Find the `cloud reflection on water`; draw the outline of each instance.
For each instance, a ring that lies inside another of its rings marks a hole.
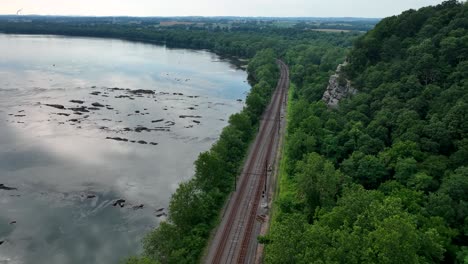
[[[217,138],[229,115],[240,110],[244,106],[234,100],[245,96],[248,85],[243,82],[247,75],[240,71],[232,72],[233,66],[223,62],[211,62],[218,57],[204,51],[194,52],[119,41],[53,37],[11,37],[0,34],[0,50],[15,50],[16,57],[5,53],[0,64],[0,183],[20,188],[16,191],[0,191],[0,240],[6,241],[0,248],[0,262],[10,259],[7,263],[112,263],[139,250],[141,237],[159,222],[154,215],[154,209],[167,206],[170,197],[180,182],[192,176],[193,162],[201,151],[207,150]],[[55,109],[44,105],[54,103],[72,107],[71,99],[84,100],[87,107],[94,102],[111,105],[114,110],[103,109],[89,113],[89,118],[73,115],[72,111]],[[170,132],[120,132],[122,128],[143,125],[150,127],[160,126],[150,121],[161,118],[175,123]],[[157,90],[155,97],[137,97],[133,100],[114,98],[125,91],[110,92],[106,87]],[[157,146],[143,145],[105,140],[108,135],[159,143]],[[179,115],[201,115],[201,125],[196,125],[191,118],[182,119]],[[114,200],[122,198],[128,201],[124,208],[112,206]],[[89,95],[94,91],[109,93],[108,97]],[[145,204],[142,210],[133,210],[132,205]],[[61,112],[72,114],[67,117],[55,114]],[[80,119],[81,123],[72,123],[69,119]],[[148,112],[148,115],[136,114],[135,111]],[[185,94],[175,96],[173,92]],[[194,99],[187,96],[200,96]],[[170,92],[165,95],[158,92]]]

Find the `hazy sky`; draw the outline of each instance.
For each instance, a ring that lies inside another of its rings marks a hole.
[[[0,0],[0,14],[15,14],[19,9],[23,9],[22,14],[61,15],[86,15],[109,16],[125,15],[130,16],[187,16],[191,15],[204,16],[285,16],[342,17],[384,17],[398,14],[410,8],[416,9],[424,6],[438,4],[442,2],[441,0]]]

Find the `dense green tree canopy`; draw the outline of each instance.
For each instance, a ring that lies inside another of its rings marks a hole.
[[[264,239],[268,243],[265,263],[466,263],[468,256],[467,244],[468,156],[467,138],[468,124],[468,4],[451,0],[433,7],[406,11],[400,15],[384,19],[372,30],[358,39],[348,55],[348,64],[343,75],[350,79],[358,94],[340,102],[338,109],[327,110],[319,100],[327,81],[318,77],[322,68],[316,56],[307,55],[307,51],[290,57],[292,80],[296,87],[290,109],[286,149],[284,182],[293,187],[288,189],[287,195],[280,193],[278,200],[279,211],[274,218],[271,234]],[[290,250],[289,255],[285,257],[280,248]],[[322,192],[328,202],[321,202]],[[334,165],[326,171],[327,164]],[[326,181],[320,181],[320,177],[326,177]]]

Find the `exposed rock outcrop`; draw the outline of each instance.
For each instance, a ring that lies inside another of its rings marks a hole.
[[[341,71],[342,67],[347,66],[347,61],[345,63],[338,65],[337,69],[334,75],[330,76],[329,83],[327,88],[323,95],[322,100],[331,108],[337,108],[338,104],[341,99],[357,93],[357,90],[351,86],[351,82],[343,77]]]

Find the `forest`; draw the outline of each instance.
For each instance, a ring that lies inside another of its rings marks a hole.
[[[320,61],[300,60],[300,51],[285,54],[292,71],[294,87],[290,100],[288,132],[281,172],[280,194],[277,200],[277,209],[270,234],[259,239],[266,245],[265,263],[468,263],[468,139],[468,4],[448,0],[437,6],[407,11],[397,16],[385,18],[375,28],[356,40],[347,57],[349,63],[344,70],[344,75],[359,92],[355,95],[340,102],[338,109],[328,109],[320,99],[323,85],[310,70],[321,67]]]

